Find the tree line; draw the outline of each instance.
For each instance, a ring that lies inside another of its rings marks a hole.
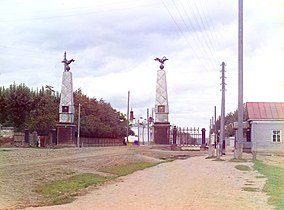
[[[226,114],[225,119],[225,135],[226,137],[230,137],[235,136],[234,122],[238,122],[238,110],[233,111],[235,112],[230,112]],[[246,108],[246,106],[244,103],[243,108],[243,118],[245,122],[247,118]],[[216,130],[219,131],[220,129],[220,124],[221,118],[219,115],[219,117],[216,121]],[[213,126],[210,131],[212,134],[214,131],[215,127]]]
[[[0,124],[3,126],[13,127],[17,131],[23,131],[28,128],[31,132],[36,131],[39,133],[45,133],[55,128],[59,118],[59,110],[60,94],[50,89],[44,87],[34,90],[28,87],[24,84],[20,84],[18,85],[14,83],[7,88],[4,87],[0,87]],[[106,137],[117,138],[125,136],[127,121],[124,115],[120,112],[112,108],[111,104],[106,102],[102,99],[98,100],[95,98],[90,98],[87,96],[79,89],[74,92],[75,122],[77,122],[78,116],[78,110],[79,104],[81,104],[80,123],[81,127],[80,132],[81,136],[92,137]]]

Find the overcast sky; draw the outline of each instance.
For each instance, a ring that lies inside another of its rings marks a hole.
[[[0,0],[0,84],[5,86],[23,83],[34,88],[49,85],[53,86],[56,91],[60,91],[63,68],[62,62],[64,51],[67,51],[67,59],[75,58],[75,63],[70,64],[73,75],[74,90],[81,88],[84,94],[98,99],[102,98],[120,111],[126,114],[127,92],[130,91],[130,104],[136,117],[146,117],[146,109],[154,107],[156,82],[156,75],[159,65],[153,58],[166,56],[169,60],[165,64],[167,78],[170,113],[169,117],[171,124],[186,127],[204,127],[208,130],[210,120],[214,113],[214,106],[217,106],[217,116],[221,113],[220,71],[222,62],[226,62],[226,113],[236,110],[238,93],[238,0],[135,0],[105,1],[93,0]],[[244,102],[284,101],[284,0],[250,0],[244,2]]]

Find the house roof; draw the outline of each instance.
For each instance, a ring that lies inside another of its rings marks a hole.
[[[247,102],[246,105],[247,112],[247,116],[249,121],[254,120],[284,120],[284,102]]]

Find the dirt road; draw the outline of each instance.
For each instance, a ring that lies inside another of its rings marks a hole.
[[[34,191],[38,185],[43,183],[66,179],[77,174],[88,173],[101,174],[100,169],[104,167],[109,167],[143,161],[150,162],[158,162],[179,155],[193,156],[205,154],[207,152],[173,151],[156,149],[151,146],[125,146],[121,147],[100,147],[78,148],[63,148],[59,149],[37,148],[0,148],[0,209],[14,209],[23,208],[29,206],[37,206],[42,205],[42,196]]]
[[[259,174],[255,171],[242,171],[235,169],[236,163],[225,161],[214,161],[210,159],[205,159],[206,155],[199,157],[192,157],[185,160],[179,160],[162,164],[155,167],[146,169],[121,178],[116,182],[111,183],[99,187],[87,195],[80,197],[75,201],[69,204],[57,206],[41,207],[35,209],[64,209],[74,209],[78,210],[82,209],[166,209],[223,209],[237,210],[244,209],[267,210],[273,208],[267,204],[268,197],[261,191],[265,182],[265,178],[258,178]],[[257,192],[249,192],[241,189],[248,186],[259,189]],[[252,167],[252,162],[240,163]],[[229,155],[225,155],[227,160],[233,157]],[[26,208],[30,210],[35,208]]]

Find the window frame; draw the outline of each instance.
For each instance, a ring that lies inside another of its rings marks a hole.
[[[282,130],[278,129],[273,129],[271,132],[271,142],[273,143],[277,143],[275,144],[279,143],[282,143]],[[274,142],[274,135],[276,137]],[[279,132],[279,134],[277,133],[273,133],[275,132]]]

